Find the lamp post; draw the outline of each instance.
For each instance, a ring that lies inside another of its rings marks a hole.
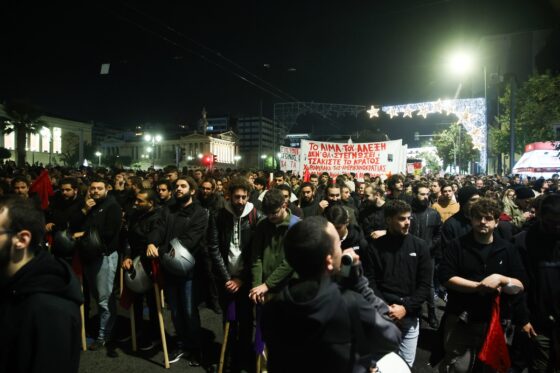
[[[242,157],[239,155],[235,155],[234,157],[235,165],[236,169],[238,166],[238,162]]]
[[[155,145],[160,142],[162,141],[162,136],[158,134],[156,135],[147,134],[144,136],[144,140],[150,143],[151,145],[152,146],[147,149],[149,153],[152,153],[152,168],[156,167],[155,166]]]
[[[262,161],[261,162],[261,169],[262,169],[266,168],[264,167],[265,165],[265,161],[267,157],[267,155],[266,154],[262,154],[260,157]]]
[[[101,159],[102,153],[99,151],[98,150],[95,154],[98,158],[98,167],[100,167],[101,163]]]

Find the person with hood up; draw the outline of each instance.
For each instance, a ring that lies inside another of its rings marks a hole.
[[[284,246],[288,263],[293,267],[299,277],[290,281],[277,297],[264,305],[262,320],[263,335],[268,348],[268,368],[269,372],[369,372],[373,362],[386,354],[397,350],[400,342],[400,332],[387,316],[389,308],[382,300],[375,296],[362,272],[359,257],[352,248],[341,251],[339,235],[334,226],[323,217],[313,216],[295,224],[287,233]],[[346,278],[341,275],[341,257],[349,255],[352,263]]]
[[[45,221],[42,213],[33,206],[31,202],[18,198],[0,201],[0,328],[2,336],[0,340],[0,372],[59,372],[64,373],[77,372],[79,368],[81,323],[79,307],[83,302],[80,286],[71,269],[63,260],[56,259],[40,247],[45,230]]]
[[[245,178],[239,177],[231,180],[228,187],[230,198],[223,207],[210,216],[208,231],[208,247],[210,256],[218,275],[217,280],[220,291],[220,302],[226,319],[226,310],[230,302],[234,302],[237,316],[237,337],[230,340],[238,342],[230,349],[233,368],[246,369],[253,366],[254,354],[251,349],[253,324],[252,307],[249,297],[249,291],[251,283],[251,243],[257,223],[260,217],[256,207],[248,200],[252,189],[249,183]]]

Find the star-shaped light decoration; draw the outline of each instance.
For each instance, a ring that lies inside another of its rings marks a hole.
[[[426,119],[428,114],[429,114],[429,111],[426,105],[422,105],[418,111],[417,116],[421,116],[425,119]]]
[[[399,112],[397,110],[394,106],[391,106],[386,112],[390,117],[391,119],[396,116],[398,117],[399,116]]]
[[[472,117],[470,112],[466,110],[459,115],[459,123],[469,123]]]
[[[368,114],[370,119],[374,117],[379,117],[379,108],[376,108],[372,105],[370,109],[368,110],[367,111]]]
[[[434,111],[437,112],[441,114],[444,109],[443,103],[440,98],[434,104]]]
[[[409,106],[406,106],[404,110],[403,118],[407,117],[412,118],[412,114],[414,110]]]
[[[473,148],[478,150],[481,151],[483,146],[484,145],[480,142],[474,142],[473,144]]]

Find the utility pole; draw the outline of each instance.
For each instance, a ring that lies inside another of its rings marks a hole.
[[[510,75],[510,135],[510,173],[511,173],[515,164],[515,105],[515,100],[517,85],[516,79],[514,75]]]

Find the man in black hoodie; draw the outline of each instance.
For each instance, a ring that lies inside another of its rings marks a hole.
[[[262,322],[263,335],[268,347],[268,367],[270,372],[348,372],[369,370],[372,361],[398,349],[400,334],[397,328],[386,315],[389,311],[387,305],[373,294],[362,274],[359,258],[352,249],[341,250],[339,237],[334,226],[321,216],[307,218],[293,226],[287,233],[285,240],[286,259],[295,270],[300,278],[291,280],[279,295],[264,306]],[[351,256],[352,266],[347,276],[338,283],[334,280],[341,272],[341,259],[343,254]]]
[[[79,367],[81,326],[79,306],[83,301],[78,282],[69,266],[41,249],[41,241],[45,231],[43,214],[28,202],[22,199],[10,199],[0,202],[0,369],[0,373],[23,372],[77,372]]]

